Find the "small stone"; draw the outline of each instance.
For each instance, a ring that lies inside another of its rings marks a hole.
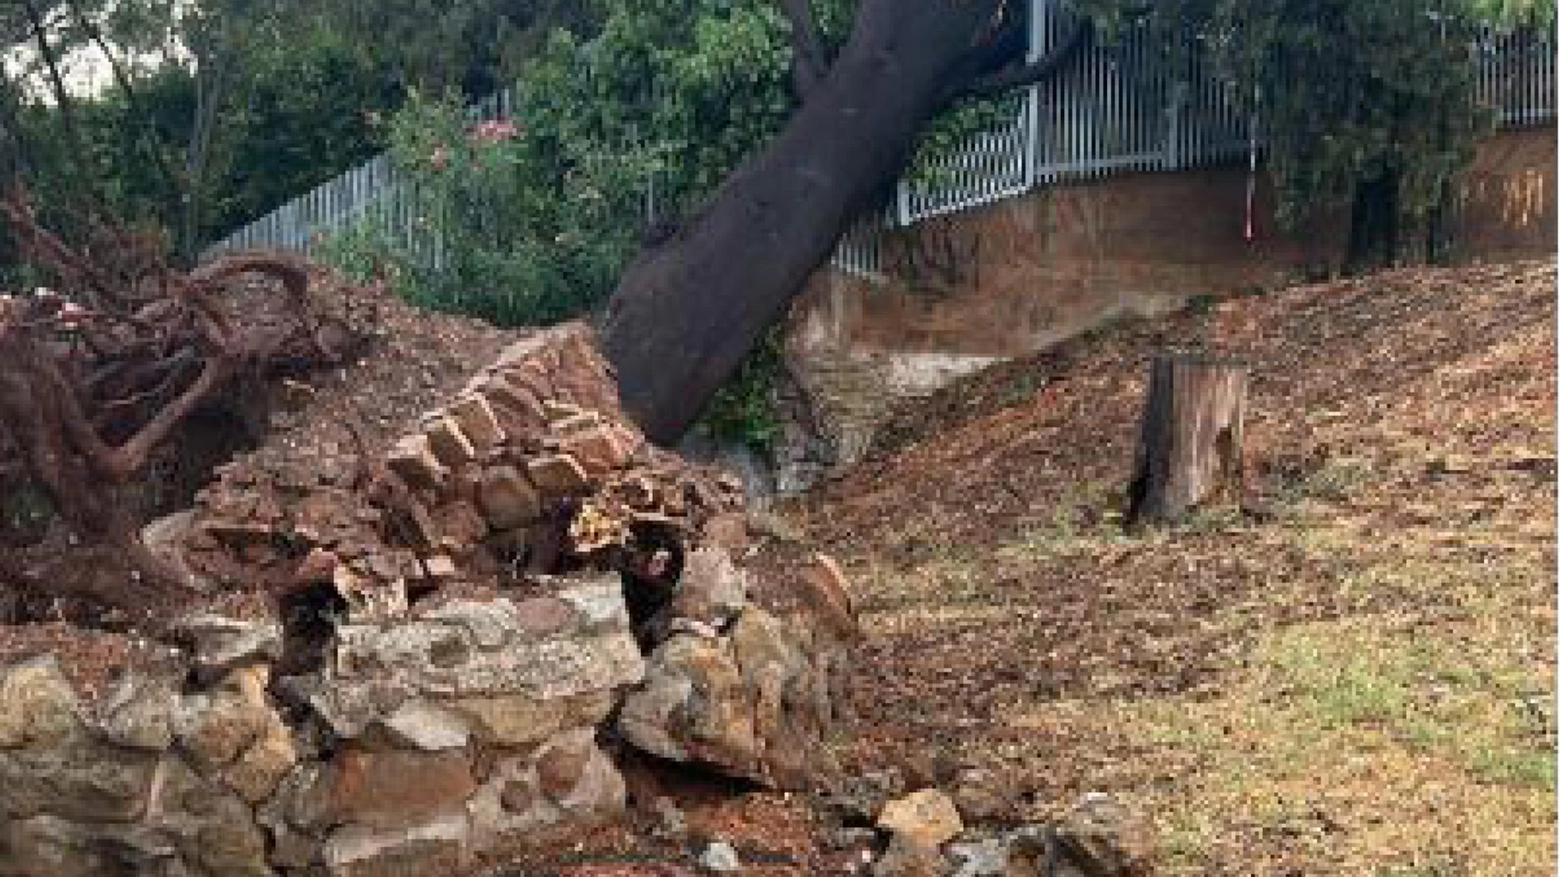
[[[1000,778],[988,771],[980,769],[968,768],[958,772],[954,782],[952,797],[963,819],[967,822],[987,822],[998,821],[1011,810],[1011,799]]]
[[[653,799],[652,808],[657,820],[656,832],[667,838],[679,840],[687,836],[686,817],[672,798],[662,795],[658,795]]]
[[[431,513],[439,529],[438,546],[447,551],[460,553],[479,543],[488,533],[488,521],[473,503],[463,500],[455,500],[441,505]]]
[[[579,583],[557,593],[557,598],[569,604],[581,616],[588,631],[628,630],[629,618],[623,592],[622,581],[613,574],[583,580]]]
[[[245,751],[233,765],[223,772],[223,780],[249,803],[257,803],[269,797],[279,782],[297,761],[297,753],[290,731],[279,722],[274,722],[262,737]]]
[[[573,418],[580,417],[594,413],[577,405],[555,399],[544,399],[543,404],[543,411],[552,428],[556,428],[557,424],[566,422]]]
[[[895,834],[891,839],[883,855],[874,863],[872,872],[875,877],[941,877],[946,873],[947,864],[934,847],[924,846],[901,834]]]
[[[156,751],[166,750],[171,744],[173,737],[173,717],[178,705],[178,694],[172,680],[131,671],[120,679],[100,706],[97,727],[106,739],[123,746]]]
[[[156,781],[158,754],[88,741],[79,736],[67,736],[46,746],[34,744],[21,751],[0,750],[0,815],[0,828],[9,819],[47,813],[74,821],[97,822],[131,822],[143,816]]]
[[[317,547],[309,552],[299,564],[294,573],[294,582],[301,584],[330,581],[340,559],[334,552]]]
[[[489,403],[501,425],[509,436],[524,435],[542,427],[545,422],[541,402],[535,394],[528,390],[516,386],[500,374],[488,374],[476,389]]]
[[[238,620],[207,613],[203,613],[183,619],[174,626],[173,636],[191,649],[196,670],[208,682],[221,677],[233,668],[252,663],[273,662],[281,655],[281,630],[274,623]]]
[[[485,398],[476,394],[464,394],[446,408],[447,415],[453,419],[478,453],[492,449],[504,441],[505,435],[492,409]]]
[[[619,469],[630,459],[642,441],[636,434],[613,425],[597,424],[560,440],[560,449],[577,460],[589,475],[598,477]]]
[[[847,826],[831,830],[824,839],[833,850],[849,850],[855,848],[869,848],[877,841],[877,833],[874,829],[857,826],[851,827]]]
[[[712,547],[700,547],[688,554],[671,606],[671,612],[675,616],[722,626],[741,612],[746,604],[747,583],[744,576],[725,551]]]
[[[425,432],[430,450],[441,465],[451,469],[461,468],[476,458],[476,450],[471,442],[452,418],[445,416],[436,416],[428,422]]]
[[[331,821],[389,828],[414,824],[461,805],[477,788],[471,772],[470,756],[464,752],[375,751],[347,748],[337,754],[330,766],[328,811]]]
[[[552,454],[532,459],[528,464],[528,472],[531,479],[544,494],[554,497],[577,495],[586,489],[588,481],[587,473],[574,458],[566,454]]]
[[[959,834],[963,829],[962,821],[952,800],[938,789],[927,788],[888,802],[876,820],[879,826],[897,836],[902,836],[915,846],[934,849]]]
[[[594,751],[594,745],[588,740],[576,740],[564,738],[548,746],[537,758],[535,765],[540,788],[551,800],[562,802],[578,784]]]
[[[565,729],[595,725],[610,713],[613,699],[610,692],[601,691],[548,699],[538,698],[518,693],[453,699],[446,704],[447,708],[466,718],[474,732],[485,741],[500,746],[523,746],[535,744]]]
[[[505,783],[500,794],[500,801],[504,809],[512,813],[525,813],[531,810],[537,801],[537,796],[530,784],[519,780],[510,780]]]
[[[61,671],[54,656],[46,655],[5,668],[0,676],[0,749],[18,747],[34,742],[59,740],[68,736],[79,726],[77,696]]]
[[[556,440],[566,439],[605,424],[600,412],[580,409],[576,406],[561,403],[556,410],[578,412],[566,414],[559,419],[552,420],[547,427],[550,437]]]
[[[458,574],[458,570],[452,558],[442,554],[427,558],[424,562],[427,574],[431,577],[438,579],[448,579],[453,578]]]
[[[642,751],[673,761],[688,761],[691,757],[683,736],[675,726],[686,705],[695,698],[694,682],[686,676],[673,672],[652,672],[641,687],[629,693],[617,718],[618,728],[625,740]]]
[[[401,745],[425,751],[434,751],[465,748],[469,738],[469,730],[459,716],[447,710],[421,699],[406,701],[381,723],[394,741]]]
[[[741,860],[735,849],[728,843],[724,841],[716,841],[709,844],[700,856],[698,865],[706,871],[712,873],[734,873],[739,871],[742,866]]]
[[[626,696],[619,717],[619,727],[628,743],[662,757],[683,760],[689,755],[730,775],[768,781],[755,728],[749,691],[730,653],[723,643],[679,634],[663,642],[651,656],[646,685]]]
[[[1004,877],[1008,871],[1009,859],[1007,847],[1000,838],[989,838],[978,842],[956,843],[950,845],[949,850],[952,857],[960,862],[954,877]]]
[[[491,527],[496,530],[512,529],[532,522],[541,514],[541,497],[537,490],[521,472],[512,466],[501,466],[486,470],[481,476],[477,491],[478,504]]]
[[[400,439],[391,449],[386,458],[386,466],[409,485],[418,489],[429,490],[442,486],[448,477],[449,471],[433,453],[428,437],[420,432]]]
[[[222,691],[214,693],[202,693],[186,696],[175,718],[174,729],[180,745],[199,767],[206,769],[223,767],[233,762],[266,731],[272,717],[266,704],[256,703],[236,692]]]
[[[332,575],[331,580],[336,592],[347,604],[350,616],[355,619],[398,617],[406,611],[407,603],[404,580],[382,581],[361,573],[350,564],[338,564]]]
[[[470,823],[464,811],[452,811],[419,825],[386,829],[357,825],[348,826],[335,830],[324,845],[323,858],[330,877],[382,877],[447,873],[453,868],[465,864],[469,856]]]

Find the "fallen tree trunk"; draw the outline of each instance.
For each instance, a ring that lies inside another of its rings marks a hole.
[[[690,224],[631,263],[609,303],[602,328],[603,349],[616,371],[625,407],[652,440],[664,445],[677,441],[710,398],[828,256],[849,223],[887,193],[904,170],[919,132],[931,118],[962,96],[991,93],[1042,79],[1057,70],[1089,32],[1081,22],[1044,57],[1026,64],[1028,23],[1019,4],[997,0],[862,0],[847,44],[821,78],[815,71],[820,62],[808,52],[798,52],[801,105],[779,136],[730,175]],[[809,30],[806,3],[788,3],[793,29]]]
[[[1245,483],[1242,468],[1243,425],[1248,369],[1243,363],[1185,354],[1158,356],[1153,360],[1133,474],[1129,489],[1128,522],[1169,523],[1182,519],[1191,510],[1221,496],[1239,497]]]

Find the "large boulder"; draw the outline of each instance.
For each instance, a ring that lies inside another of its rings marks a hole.
[[[467,729],[498,745],[528,745],[570,726],[595,724],[611,709],[612,691],[641,681],[645,664],[630,632],[620,590],[604,591],[597,583],[562,590],[558,596],[515,603],[506,599],[451,604],[418,619],[339,626],[326,668],[306,697],[334,735],[356,739],[372,727],[406,723],[406,709],[433,710],[461,719]]]
[[[691,553],[676,591],[647,629],[656,642],[650,656],[645,681],[629,693],[618,716],[618,729],[628,743],[662,758],[703,764],[732,775],[791,790],[834,784],[839,770],[824,742],[845,712],[841,669],[849,648],[809,611],[796,612],[783,619],[749,600],[744,576],[721,547],[706,545]]]

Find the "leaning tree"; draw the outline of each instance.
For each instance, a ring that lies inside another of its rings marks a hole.
[[[641,253],[625,270],[602,319],[602,345],[616,369],[625,405],[651,438],[664,444],[678,439],[830,252],[847,225],[889,190],[907,166],[918,136],[932,118],[963,97],[991,95],[1039,81],[1058,70],[1091,33],[1082,16],[1043,57],[1029,58],[1027,3],[1022,0],[860,0],[847,41],[832,58],[826,55],[809,0],[780,0],[791,28],[793,82],[800,104],[780,133],[728,176],[698,211],[674,233]]]
[[[1091,36],[1092,24],[1139,16],[1155,24],[1168,49],[1187,44],[1221,77],[1236,108],[1261,119],[1266,169],[1272,174],[1286,226],[1335,208],[1350,210],[1350,266],[1365,267],[1403,257],[1409,228],[1428,227],[1428,257],[1443,251],[1439,220],[1453,202],[1454,182],[1493,117],[1479,102],[1473,51],[1488,29],[1553,29],[1554,0],[1450,0],[1428,5],[1407,0],[1301,0],[1276,4],[1231,0],[1073,0],[1075,26],[1040,58],[1028,57],[1028,0],[858,0],[846,41],[830,58],[814,24],[815,12],[838,9],[838,0],[776,0],[790,22],[794,85],[799,104],[779,134],[732,172],[681,230],[641,253],[623,273],[603,318],[603,344],[619,375],[624,402],[652,438],[664,443],[677,439],[829,252],[850,222],[882,196],[906,168],[919,132],[961,96],[993,94],[1052,75]]]

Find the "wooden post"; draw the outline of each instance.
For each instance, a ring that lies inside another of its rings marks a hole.
[[[1132,480],[1129,487],[1128,523],[1177,521],[1194,508],[1219,496],[1239,497],[1243,486],[1242,456],[1244,407],[1249,369],[1244,363],[1181,353],[1156,355],[1152,365]]]

